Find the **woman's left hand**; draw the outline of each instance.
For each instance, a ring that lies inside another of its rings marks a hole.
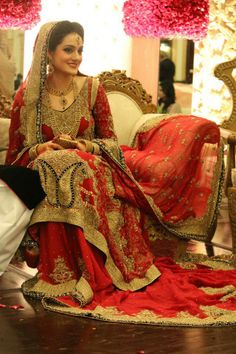
[[[78,141],[77,144],[77,149],[81,151],[86,152],[86,145],[83,143]]]
[[[67,134],[61,134],[56,137],[58,137],[63,139],[72,140],[74,139],[69,135]]]

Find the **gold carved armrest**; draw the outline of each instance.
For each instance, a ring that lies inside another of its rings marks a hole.
[[[235,168],[235,156],[236,136],[236,132],[233,131],[228,129],[220,128],[222,138],[223,138],[224,143],[228,145],[227,152],[226,174],[226,185],[225,183],[226,195],[227,193],[227,188],[232,186],[231,170],[234,168]]]
[[[232,233],[232,253],[236,255],[236,191],[235,180],[233,184],[232,177],[232,169],[235,169],[235,155],[236,137],[236,133],[233,132],[229,130],[224,130],[223,137],[223,138],[225,142],[228,146],[227,155],[226,172],[225,185],[225,192],[227,196],[228,200],[228,208],[231,227]]]
[[[232,250],[233,254],[236,254],[236,190],[235,181],[232,181],[232,174],[236,171],[231,169],[235,169],[235,156],[236,136],[236,83],[235,79],[236,57],[234,59],[220,64],[216,66],[214,73],[216,77],[223,81],[228,88],[230,92],[232,99],[232,111],[229,119],[223,122],[220,129],[224,142],[228,145],[227,158],[226,174],[225,187],[226,194],[228,198],[228,207],[231,227],[232,233]]]

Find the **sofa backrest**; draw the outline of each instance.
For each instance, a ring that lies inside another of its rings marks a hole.
[[[143,114],[140,108],[134,100],[129,96],[121,92],[116,91],[112,91],[107,93],[108,98],[112,113],[115,131],[117,135],[119,144],[122,145],[128,145],[132,129]]]
[[[120,145],[129,145],[133,129],[142,116],[148,113],[157,113],[157,107],[152,102],[152,98],[143,88],[139,81],[126,76],[125,71],[116,70],[107,72],[103,72],[97,77],[102,83],[106,91],[111,109],[112,112],[115,130],[118,137],[118,141]]]

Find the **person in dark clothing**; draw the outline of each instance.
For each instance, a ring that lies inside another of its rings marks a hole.
[[[174,104],[176,99],[175,94],[175,90],[172,81],[168,80],[163,80],[165,81],[160,81],[158,91],[158,106],[160,113],[168,113],[168,110],[171,105]]]
[[[16,79],[14,81],[14,90],[17,91],[17,90],[21,84],[23,79],[23,75],[20,73],[18,73]]]
[[[167,80],[173,82],[174,82],[175,70],[175,63],[165,54],[161,53],[160,57],[159,74],[159,81],[163,81]]]

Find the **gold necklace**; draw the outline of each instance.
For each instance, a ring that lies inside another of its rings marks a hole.
[[[49,86],[48,87],[48,83],[46,83],[46,89],[48,93],[52,95],[60,97],[59,98],[59,102],[61,105],[63,110],[65,110],[66,106],[68,102],[68,101],[65,96],[71,92],[74,88],[74,80],[72,79],[68,86],[65,90],[58,90],[53,88]]]
[[[43,124],[45,124],[52,128],[54,136],[62,134],[66,134],[71,135],[72,139],[76,137],[78,129],[80,122],[80,116],[82,116],[81,109],[81,100],[79,100],[79,93],[77,85],[74,79],[73,82],[73,88],[74,102],[65,110],[56,110],[52,108],[51,102],[48,90],[45,89],[43,96],[42,114],[43,118]]]

